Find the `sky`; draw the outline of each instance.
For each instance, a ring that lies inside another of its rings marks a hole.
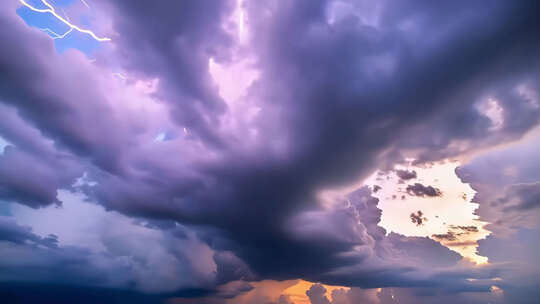
[[[0,154],[0,301],[8,303],[294,304],[353,304],[538,303],[540,296],[540,147],[540,18],[535,1],[403,1],[331,0],[309,1],[185,0],[181,1],[81,0],[6,0],[0,14]]]

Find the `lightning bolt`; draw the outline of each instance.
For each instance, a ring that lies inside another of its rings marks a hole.
[[[55,32],[48,28],[42,28],[41,30],[45,32],[51,33],[53,36],[50,37],[54,40],[57,39],[61,39],[68,35],[69,33],[73,31],[73,28],[71,28],[63,34],[61,35]]]
[[[85,0],[81,0],[82,4],[83,3],[89,10],[90,8],[86,1]]]
[[[96,40],[102,42],[107,41],[111,41],[111,39],[106,37],[99,37],[89,30],[81,28],[76,25],[72,24],[69,20],[59,15],[56,11],[54,7],[45,0],[40,0],[48,9],[41,9],[34,7],[28,3],[24,0],[19,0],[21,4],[27,7],[33,11],[43,13],[49,13],[51,14],[63,23],[70,27],[69,31],[62,35],[59,35],[53,32],[56,36],[52,38],[54,39],[63,36],[62,39],[66,35],[73,30],[75,30],[89,35]],[[47,30],[51,32],[51,30]]]
[[[49,33],[53,35],[54,36],[50,38],[55,38],[59,36],[60,36],[60,35],[48,28],[40,28],[40,30],[45,31],[43,32]]]

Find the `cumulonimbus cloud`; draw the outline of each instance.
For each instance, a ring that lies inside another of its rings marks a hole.
[[[460,156],[514,140],[538,125],[540,109],[515,88],[521,86],[538,91],[540,42],[537,31],[539,18],[533,3],[495,1],[491,4],[458,1],[443,5],[409,2],[382,2],[377,10],[365,10],[351,2],[347,11],[332,11],[334,1],[243,3],[252,34],[248,45],[243,47],[225,26],[236,5],[233,1],[201,1],[161,2],[150,5],[132,1],[93,1],[100,18],[109,20],[110,47],[102,48],[96,65],[76,51],[57,54],[51,41],[36,29],[28,28],[13,10],[0,12],[0,39],[7,42],[0,52],[0,108],[0,135],[13,144],[0,157],[0,199],[36,208],[62,203],[56,197],[60,188],[83,192],[88,200],[127,216],[150,221],[167,236],[162,242],[174,242],[181,235],[176,225],[182,225],[214,254],[211,263],[217,273],[212,279],[186,283],[178,289],[214,293],[218,285],[240,280],[281,280],[302,278],[323,283],[367,287],[449,286],[457,290],[487,290],[490,285],[474,285],[466,278],[487,277],[490,270],[453,272],[446,269],[457,264],[458,256],[433,240],[389,234],[378,226],[381,212],[369,189],[361,188],[328,205],[318,196],[322,191],[356,183],[377,168],[387,169],[411,154],[419,164]],[[221,96],[208,70],[211,59],[224,65],[234,63],[243,51],[255,58],[253,65],[259,74],[236,107],[255,113],[248,118],[236,114]],[[417,182],[406,189],[413,196],[441,197],[440,190]],[[504,114],[498,123],[477,108],[490,97]],[[112,81],[106,62],[113,62],[133,78],[124,85]],[[174,135],[162,142],[153,140],[164,128]],[[73,186],[85,172],[94,185]],[[201,266],[188,259],[185,273],[192,274]],[[396,174],[405,181],[417,176],[409,171]],[[416,213],[411,218],[422,225],[424,215]],[[51,255],[51,260],[62,261],[65,256]],[[54,251],[68,256],[78,251]]]

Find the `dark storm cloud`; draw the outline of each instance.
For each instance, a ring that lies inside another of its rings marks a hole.
[[[226,64],[230,59],[228,49],[234,42],[221,25],[232,7],[230,2],[201,1],[163,2],[147,5],[130,1],[103,3],[116,35],[113,49],[103,53],[121,61],[122,67],[137,77],[160,80],[154,97],[160,100],[179,128],[186,126],[195,136],[165,147],[149,148],[144,119],[113,107],[120,103],[94,73],[101,73],[75,53],[60,56],[54,52],[51,42],[7,12],[0,13],[0,39],[10,42],[0,51],[0,100],[13,108],[23,120],[40,131],[36,137],[54,140],[54,152],[67,151],[98,185],[85,188],[87,195],[98,203],[128,215],[175,221],[194,227],[196,234],[216,251],[235,254],[215,256],[219,283],[242,278],[271,279],[307,278],[316,281],[365,287],[450,285],[457,290],[467,290],[470,270],[457,273],[428,272],[458,258],[435,241],[386,235],[378,225],[380,214],[376,201],[366,189],[351,194],[349,203],[330,210],[321,208],[317,194],[321,190],[358,181],[376,168],[389,169],[405,150],[414,150],[419,161],[438,160],[518,138],[537,123],[540,110],[528,107],[525,97],[513,93],[516,85],[524,83],[536,84],[540,43],[536,3],[495,1],[489,5],[480,2],[456,1],[443,5],[416,2],[382,3],[376,25],[365,23],[365,11],[354,7],[331,23],[327,22],[329,1],[246,2],[253,37],[249,49],[254,55],[260,76],[250,89],[247,98],[262,111],[249,127],[257,131],[257,139],[221,131],[221,118],[230,114],[207,73],[209,57]],[[6,161],[0,172],[10,172],[9,178],[0,179],[0,197],[35,206],[53,202],[57,188],[69,186],[84,170],[71,169],[78,174],[63,176],[66,164],[61,163],[56,172],[47,167],[37,179],[27,179]],[[489,95],[497,99],[505,117],[501,129],[493,133],[491,120],[477,110],[478,101]],[[440,195],[433,186],[423,186],[420,195]],[[440,260],[422,264],[420,257],[429,256],[436,251]],[[35,150],[29,150],[29,158],[36,162],[42,158]],[[110,240],[118,253],[128,244]],[[416,213],[412,221],[422,225],[422,213]],[[28,200],[22,195],[37,192]],[[61,178],[46,178],[57,173]]]
[[[253,6],[252,12],[256,17],[255,30],[268,31],[269,35],[256,35],[263,54],[260,59],[263,74],[251,92],[256,96],[272,96],[269,91],[280,92],[279,98],[273,98],[267,102],[287,104],[287,111],[275,117],[281,124],[275,127],[278,131],[288,126],[291,131],[282,136],[294,143],[286,155],[292,160],[283,164],[287,171],[275,170],[269,171],[275,176],[270,180],[266,179],[268,173],[257,164],[257,184],[270,185],[263,187],[247,182],[254,191],[243,197],[246,203],[242,205],[247,218],[262,218],[249,210],[257,206],[259,214],[272,214],[275,220],[280,219],[281,212],[310,199],[296,191],[329,185],[353,179],[368,170],[369,159],[378,159],[379,153],[397,132],[402,124],[406,128],[406,121],[399,121],[391,115],[395,109],[391,107],[378,108],[377,105],[391,102],[382,92],[397,92],[392,90],[378,90],[369,86],[355,86],[351,81],[358,82],[358,78],[349,75],[363,76],[362,58],[373,56],[381,49],[394,46],[384,39],[384,31],[380,39],[369,40],[376,29],[358,28],[352,23],[340,23],[329,29],[324,22],[324,6],[319,3],[287,4],[272,3],[268,9],[272,18],[262,16],[257,7]],[[456,54],[467,54],[469,60],[480,60],[470,67],[477,73],[482,74],[482,68],[497,63],[498,54],[485,50],[472,39],[466,39],[455,32],[437,51],[451,45]],[[419,63],[418,78],[424,82],[409,87],[430,87],[428,96],[410,96],[416,101],[421,100],[440,101],[440,107],[445,109],[453,98],[445,98],[447,86],[435,84],[442,89],[434,95],[433,86],[424,69],[429,67],[434,72],[436,68]],[[441,69],[463,67],[464,56],[454,57],[451,52],[434,51],[428,61]],[[257,257],[245,255],[259,273],[274,272],[283,267],[272,267],[263,256],[269,250],[264,247],[256,252]],[[460,88],[463,78],[471,76],[462,69],[443,75],[445,80],[451,80],[463,94],[470,93],[471,87]],[[426,111],[426,104],[422,105],[409,103],[406,95],[401,101],[411,107],[408,113],[418,119],[433,112]],[[281,236],[281,241],[277,243],[270,242],[273,255],[281,251],[280,244],[287,244],[288,255],[293,247],[285,241],[287,236]],[[302,269],[305,261],[311,261],[304,251],[300,250],[305,260],[296,262],[293,268]],[[243,235],[242,243],[255,247],[260,236],[251,241]],[[499,30],[495,27],[484,33],[493,39],[498,35],[490,36]],[[275,118],[270,107],[265,113],[265,118]],[[485,62],[482,54],[490,53],[492,61]],[[414,74],[416,70],[406,64],[405,59],[402,64]],[[272,128],[272,133],[263,129],[271,140],[276,130]],[[435,111],[437,105],[434,101],[427,107]],[[285,84],[296,88],[292,92],[285,89]],[[265,229],[264,220],[258,222],[260,229]],[[278,198],[270,189],[280,189]],[[287,45],[279,41],[298,41]],[[290,181],[290,184],[274,183],[277,181]],[[375,136],[368,132],[371,128],[377,132]],[[344,65],[339,62],[350,62],[359,63]],[[470,18],[471,25],[479,20]],[[469,96],[468,100],[471,104],[475,99]],[[363,78],[369,85],[371,79]],[[397,103],[396,108],[405,106]],[[452,74],[456,79],[449,79]],[[252,204],[247,201],[262,203]],[[276,209],[267,210],[271,206]]]
[[[508,303],[518,303],[531,304],[535,302],[540,294],[537,287],[540,283],[540,268],[537,262],[540,251],[540,231],[538,228],[534,229],[521,228],[511,235],[491,235],[484,239],[478,241],[479,245],[478,250],[479,254],[488,256],[491,263],[504,263],[512,266],[504,271],[502,277],[506,279],[499,286],[504,289],[505,299]]]
[[[407,237],[394,233],[390,233],[388,237],[393,244],[393,247],[404,252],[413,260],[417,259],[421,263],[425,264],[425,265],[434,267],[443,265],[446,266],[450,266],[455,264],[461,259],[460,255],[426,237]]]
[[[60,202],[56,199],[58,188],[69,188],[76,178],[82,175],[83,169],[75,157],[65,151],[57,151],[51,141],[41,138],[39,130],[29,126],[18,116],[15,109],[0,103],[0,135],[14,145],[6,146],[3,154],[0,158],[0,199],[7,201],[14,201],[34,208]]]
[[[200,298],[212,293],[211,291],[200,289],[182,290],[172,294],[165,294],[161,295],[142,293],[127,289],[100,287],[72,286],[72,284],[60,283],[45,283],[12,282],[0,284],[0,299],[15,304],[53,303],[58,304],[69,304],[74,303],[93,304],[97,303],[108,304],[122,304],[126,302],[136,304],[161,304],[165,303],[170,299],[178,297],[187,298]]]
[[[527,184],[516,184],[509,187],[506,192],[506,197],[498,199],[497,203],[503,205],[504,210],[508,211],[511,210],[515,210],[524,211],[540,207],[540,182],[535,183]]]
[[[403,170],[396,170],[396,173],[399,178],[403,180],[406,180],[413,179],[417,177],[417,175],[416,171],[412,170],[413,171]]]
[[[219,96],[208,72],[209,58],[219,61],[227,61],[230,54],[228,50],[232,43],[232,38],[224,29],[223,25],[234,7],[234,1],[228,0],[223,1],[191,0],[178,2],[172,1],[161,1],[151,5],[124,0],[111,2],[103,1],[103,9],[111,10],[114,30],[118,34],[114,37],[120,47],[118,53],[122,65],[129,71],[149,78],[158,77],[160,81],[157,97],[171,103],[171,114],[181,126],[186,127],[192,132],[203,138],[205,145],[220,146],[223,140],[216,132],[216,128],[219,124],[219,116],[226,111],[226,106]]]
[[[13,219],[5,216],[0,216],[0,241],[4,241],[11,242],[17,244],[27,244],[42,245],[46,247],[56,247],[58,241],[56,235],[50,235],[46,237],[41,237],[36,235],[32,232],[30,227],[26,227],[18,225]]]
[[[90,285],[96,286],[103,282],[110,280],[114,282],[115,278],[119,279],[123,276],[113,271],[126,271],[125,267],[118,263],[109,264],[110,269],[105,270],[99,264],[99,256],[92,256],[89,251],[79,248],[72,247],[62,248],[58,246],[56,236],[52,235],[41,237],[32,232],[30,228],[18,225],[12,218],[0,217],[0,247],[4,258],[0,263],[1,272],[0,277],[0,286],[4,286],[7,282],[29,282],[63,284]],[[17,265],[26,265],[23,268]],[[110,271],[111,277],[106,273]]]
[[[439,189],[429,185],[427,186],[424,185],[419,183],[414,183],[416,184],[407,186],[406,191],[411,195],[423,197],[426,196],[431,197],[435,197],[442,196],[442,193]]]
[[[170,297],[193,297],[212,296],[216,298],[231,298],[252,289],[248,283],[241,281],[233,285],[215,287],[216,283],[204,283],[204,278],[198,275],[201,270],[196,268],[190,260],[190,254],[204,254],[195,243],[177,239],[165,234],[156,239],[152,238],[152,230],[140,235],[125,230],[118,238],[111,234],[103,236],[103,248],[97,251],[77,246],[67,246],[53,234],[43,237],[36,234],[28,227],[19,225],[12,217],[0,216],[0,248],[4,260],[0,261],[0,296],[25,302],[36,298],[25,293],[40,294],[49,287],[58,290],[66,289],[70,299],[83,301],[88,294],[93,294],[104,303],[115,303],[121,299],[108,299],[116,294],[120,297],[141,295],[141,299],[158,302]],[[218,253],[221,258],[214,258],[219,267],[215,270],[220,273],[217,280],[227,279],[227,282],[234,280],[235,274],[226,274],[228,270],[238,272],[243,267],[235,267],[238,263],[230,253]],[[47,299],[42,300],[57,302],[54,295],[46,293]],[[197,256],[197,262],[206,262],[202,256]],[[237,272],[236,277],[248,278],[248,276]],[[159,263],[166,263],[166,267],[162,269]],[[151,252],[147,251],[148,246],[152,248]],[[20,282],[19,286],[11,282]],[[123,228],[116,226],[119,231]]]
[[[270,17],[264,17],[260,6],[249,6],[253,29],[261,76],[249,93],[264,109],[264,115],[255,125],[269,144],[278,140],[289,143],[279,155],[268,154],[272,149],[261,150],[255,155],[231,153],[224,163],[212,164],[204,169],[209,181],[198,180],[179,186],[165,183],[161,189],[141,181],[109,179],[94,191],[95,197],[109,207],[130,213],[175,218],[179,220],[218,227],[219,234],[209,236],[209,241],[234,251],[263,277],[284,279],[326,271],[342,263],[354,263],[341,258],[328,258],[353,246],[347,243],[303,242],[291,238],[280,226],[286,219],[315,200],[313,194],[317,189],[354,180],[368,173],[377,163],[383,166],[397,158],[398,154],[383,155],[382,151],[401,137],[399,130],[408,130],[412,121],[421,126],[436,112],[454,118],[463,114],[454,112],[463,107],[471,113],[477,113],[472,105],[482,93],[479,88],[493,84],[492,73],[501,59],[508,58],[528,44],[523,55],[530,59],[531,24],[528,15],[518,20],[506,16],[507,7],[495,6],[489,10],[475,10],[472,16],[467,15],[468,7],[464,2],[450,7],[463,16],[463,24],[455,24],[452,18],[445,19],[452,30],[439,36],[443,26],[431,15],[448,14],[442,9],[417,7],[422,27],[429,28],[432,39],[423,54],[411,40],[415,34],[399,30],[393,18],[384,19],[380,28],[366,26],[344,19],[331,26],[325,24],[325,3],[269,3],[267,9]],[[459,140],[475,139],[478,134],[484,136],[489,127],[488,119],[479,114],[446,123],[445,140],[434,147],[444,149],[454,137],[452,125],[462,126],[464,122],[480,123],[483,132],[459,133]],[[514,63],[516,73],[529,74],[524,59]],[[140,26],[122,27],[119,31],[136,37]],[[373,66],[374,62],[388,63],[392,70]],[[463,35],[470,28],[480,29],[473,36]],[[503,47],[495,52],[489,45],[496,42]],[[430,144],[419,142],[413,146],[433,148]],[[504,25],[487,22],[499,18]],[[378,57],[381,52],[389,54],[387,59]],[[154,203],[158,197],[169,204]],[[387,14],[394,13],[394,8],[388,7]],[[163,174],[151,168],[154,176]],[[402,19],[412,18],[410,13]],[[118,18],[131,18],[127,14]],[[276,112],[280,107],[287,110]]]
[[[249,280],[255,277],[247,265],[235,255],[228,252],[219,252],[214,255],[214,260],[216,264],[217,268],[216,270],[217,274],[216,280],[218,284],[222,284],[237,280]]]
[[[0,285],[0,298],[8,303],[19,304],[48,303],[67,304],[74,303],[93,304],[97,303],[110,304],[119,304],[127,302],[137,304],[158,304],[163,303],[163,298],[143,294],[134,292],[103,288],[93,288],[75,287],[70,285],[52,284],[5,283]]]
[[[540,213],[539,208],[535,208],[537,185],[540,180],[540,162],[536,161],[536,156],[540,151],[536,143],[538,139],[538,132],[531,139],[531,141],[525,142],[494,151],[489,154],[478,157],[468,164],[458,169],[457,172],[463,181],[469,183],[477,191],[473,201],[479,203],[478,214],[482,220],[489,222],[486,228],[497,233],[507,234],[521,227],[536,227]]]
[[[100,85],[88,69],[88,63],[81,54],[69,54],[63,59],[58,56],[50,39],[34,29],[25,28],[23,21],[13,14],[3,11],[0,17],[0,25],[10,29],[0,31],[0,38],[12,42],[3,49],[0,55],[0,65],[3,71],[0,82],[0,98],[2,102],[15,108],[19,115],[58,145],[66,146],[79,156],[91,158],[107,169],[116,169],[121,144],[128,145],[129,139],[125,137],[121,140],[120,129],[127,127],[114,122],[110,109],[105,102],[106,96],[98,89]]]

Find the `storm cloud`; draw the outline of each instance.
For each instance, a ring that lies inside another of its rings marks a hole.
[[[524,91],[539,91],[540,44],[538,11],[533,1],[452,2],[448,3],[336,1],[284,1],[244,2],[240,7],[246,19],[247,42],[234,33],[240,26],[231,21],[239,8],[235,1],[161,1],[151,5],[136,1],[98,1],[90,3],[97,16],[87,22],[112,39],[89,57],[74,49],[58,54],[53,40],[18,16],[25,7],[13,0],[0,13],[0,39],[7,42],[0,52],[0,137],[11,143],[0,156],[0,203],[32,209],[36,227],[58,208],[69,215],[70,193],[77,196],[79,206],[90,205],[98,221],[80,230],[92,237],[69,239],[70,235],[39,235],[7,215],[0,217],[1,286],[31,277],[13,290],[36,290],[46,298],[53,296],[42,288],[50,283],[69,294],[103,293],[105,297],[133,299],[141,292],[158,295],[136,299],[151,302],[166,297],[199,297],[222,302],[250,291],[249,282],[299,279],[351,287],[440,288],[457,292],[489,292],[492,282],[474,283],[469,279],[487,279],[497,274],[498,267],[475,268],[458,264],[461,256],[431,239],[389,233],[380,226],[381,212],[369,187],[358,184],[377,169],[388,170],[412,157],[418,165],[471,155],[516,140],[538,125],[540,108]],[[222,94],[223,86],[210,72],[211,66],[230,67],[246,59],[257,75],[238,99],[231,101]],[[498,203],[518,212],[537,208],[537,184],[513,185]],[[440,189],[415,182],[404,190],[410,195],[429,198],[442,196]],[[312,303],[331,303],[322,285],[312,285],[308,295]],[[402,181],[416,179],[416,171],[397,170]],[[419,227],[426,219],[420,210],[409,217]],[[66,220],[55,228],[64,231],[75,225]],[[8,288],[1,287],[0,296],[9,298]],[[126,75],[124,81],[112,75],[120,71]],[[340,195],[323,195],[336,190]],[[21,302],[36,301],[31,296]]]

